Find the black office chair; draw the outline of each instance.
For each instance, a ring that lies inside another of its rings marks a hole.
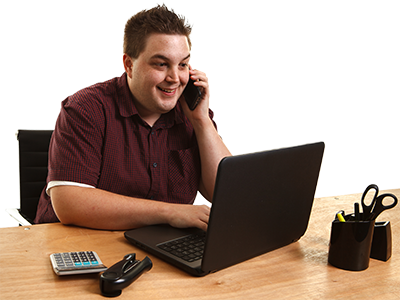
[[[53,132],[52,130],[19,130],[17,134],[17,138],[19,142],[19,159],[20,181],[20,208],[18,212],[21,216],[16,216],[10,213],[21,225],[27,225],[32,224],[36,214],[38,202],[42,191],[46,184],[48,169],[48,150],[51,136]]]

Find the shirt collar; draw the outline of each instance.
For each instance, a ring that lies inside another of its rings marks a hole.
[[[127,75],[125,72],[117,81],[118,92],[117,103],[120,115],[123,117],[131,117],[135,115],[139,115],[137,109],[134,104],[134,99],[127,82]],[[183,111],[179,103],[178,103],[176,107],[169,112],[161,116],[159,120],[158,119],[154,126],[160,127],[169,128],[176,124],[183,123]]]
[[[127,75],[125,72],[119,79],[118,77],[117,86],[118,95],[117,100],[117,105],[121,116],[124,117],[130,117],[134,115],[138,114],[138,112],[134,104],[133,100],[133,96],[130,91],[129,88],[127,81]]]

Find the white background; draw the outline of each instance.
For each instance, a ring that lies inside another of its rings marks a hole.
[[[327,144],[316,196],[319,197],[362,192],[369,183],[375,183],[382,189],[399,188],[400,153],[399,130],[400,69],[400,1],[338,1],[190,1],[165,1],[166,5],[187,18],[192,26],[192,66],[207,73],[211,88],[211,105],[221,135],[233,154],[239,154],[321,141]],[[84,87],[122,75],[122,46],[124,25],[129,18],[140,10],[149,9],[162,1],[31,1],[2,1],[0,5],[1,51],[0,59],[1,91],[1,203],[0,226],[9,226],[3,208],[19,206],[18,163],[18,144],[14,133],[19,129],[53,129],[63,99]]]

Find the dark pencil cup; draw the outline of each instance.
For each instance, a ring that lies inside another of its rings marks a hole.
[[[390,221],[384,222],[376,222],[374,228],[374,232],[373,237],[370,257],[376,259],[383,261],[387,261],[391,257],[392,251],[392,241]]]
[[[346,222],[340,222],[336,220],[332,222],[332,226],[329,249],[328,262],[335,267],[352,271],[359,271],[367,269],[369,265],[372,241],[374,230],[375,220],[369,221],[351,221],[352,216],[346,214],[345,218]]]

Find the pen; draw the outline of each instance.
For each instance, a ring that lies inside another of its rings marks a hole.
[[[338,212],[337,215],[338,220],[341,222],[346,222],[341,212]]]
[[[359,203],[355,202],[357,203],[354,203],[354,207],[355,219],[356,222],[360,221],[360,216]]]

